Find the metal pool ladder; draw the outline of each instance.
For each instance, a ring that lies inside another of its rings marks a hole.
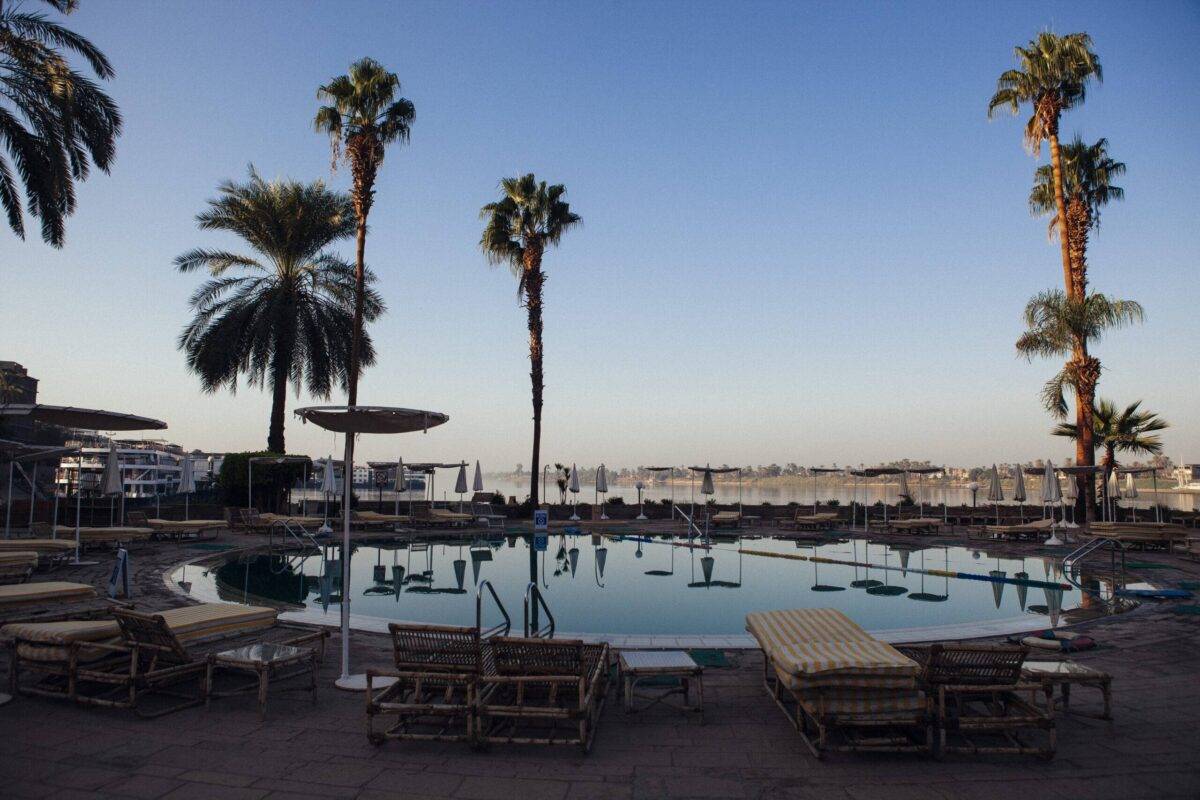
[[[485,579],[478,584],[476,596],[476,626],[481,638],[488,638],[495,635],[507,636],[511,630],[511,618],[493,586],[489,580]],[[485,630],[482,626],[482,612],[485,587],[488,591],[493,601],[503,617],[504,621]]]
[[[523,635],[527,638],[541,638],[552,639],[556,628],[555,620],[540,590],[535,582],[529,582],[526,588],[523,606]],[[539,606],[548,621],[546,625],[536,630],[531,630],[531,612],[535,611]]]
[[[1110,553],[1110,560],[1114,590],[1119,572],[1123,574],[1125,567],[1125,547],[1118,541],[1101,537],[1097,537],[1089,541],[1067,555],[1062,560],[1062,569],[1064,577],[1074,586],[1084,592],[1099,594],[1097,590],[1083,586],[1080,580],[1082,573],[1081,565],[1083,561],[1093,554],[1108,546]],[[1118,573],[1117,557],[1120,553],[1120,570]]]

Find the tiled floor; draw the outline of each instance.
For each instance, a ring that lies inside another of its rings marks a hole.
[[[366,742],[362,697],[330,688],[335,671],[336,640],[324,667],[318,704],[312,705],[305,694],[271,696],[266,723],[259,723],[253,703],[231,698],[148,722],[122,712],[78,708],[52,701],[21,697],[0,709],[0,797],[106,798],[487,798],[798,798],[851,800],[921,798],[1200,798],[1200,759],[1195,754],[1200,705],[1200,618],[1172,613],[1170,604],[1151,604],[1123,617],[1097,620],[1087,627],[1102,647],[1077,658],[1114,674],[1114,722],[1059,715],[1057,759],[954,757],[939,761],[913,756],[833,755],[821,763],[813,759],[761,687],[759,654],[733,651],[730,669],[710,669],[706,677],[706,726],[663,708],[627,718],[613,701],[605,710],[592,753],[584,758],[577,750],[502,746],[477,754],[465,746],[392,742],[377,748]],[[161,569],[186,555],[187,548],[157,544],[133,554],[141,602],[153,608],[179,602],[162,587]],[[388,643],[381,635],[357,633],[352,653],[357,667],[388,664]],[[1155,572],[1158,581],[1198,578],[1200,565],[1156,554],[1175,568]],[[1099,709],[1099,693],[1077,689],[1071,704],[1084,712]],[[102,567],[77,573],[61,572],[55,578],[104,580]]]

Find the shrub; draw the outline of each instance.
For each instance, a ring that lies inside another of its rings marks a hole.
[[[272,512],[280,509],[288,489],[306,474],[312,475],[312,463],[306,456],[304,461],[290,461],[282,463],[255,462],[252,473],[249,473],[249,458],[278,457],[284,455],[265,451],[226,454],[216,481],[221,488],[222,502],[229,506],[245,507],[247,499],[247,479],[252,476],[253,483],[250,489],[252,506],[263,511]]]

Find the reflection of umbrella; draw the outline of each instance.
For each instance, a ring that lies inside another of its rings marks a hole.
[[[814,592],[827,592],[844,591],[846,587],[837,585],[821,584],[819,577],[819,565],[816,559],[817,553],[817,549],[815,546],[812,548],[813,554],[814,585],[809,589]]]
[[[666,549],[670,551],[670,570],[646,570],[645,575],[662,576],[674,575],[674,556],[676,548],[673,546],[668,546]],[[641,539],[639,538],[638,542],[640,551]]]
[[[602,578],[603,580],[608,548],[601,546],[596,548],[594,552],[596,573],[596,581],[599,586],[603,587]]]
[[[1016,589],[1019,607],[1024,612],[1026,606],[1028,587],[1025,583],[1017,583]],[[1020,581],[1027,581],[1029,577],[1028,573],[1024,571],[1024,559],[1022,559],[1022,569],[1013,576]]]
[[[854,588],[863,588],[867,589],[875,587],[881,586],[882,582],[870,578],[869,543],[864,542],[864,560],[867,565],[865,572],[865,579],[855,579],[849,584]],[[852,559],[855,563],[855,575],[857,576],[858,565],[857,567],[856,540],[852,539]]]
[[[921,564],[920,591],[908,595],[909,599],[926,602],[943,602],[948,600],[948,585],[949,577],[945,575],[944,579],[945,585],[944,594],[929,593],[925,592],[924,580],[925,576],[924,559],[924,550],[921,551]],[[946,567],[945,572],[949,573],[948,552],[946,549]]]
[[[889,549],[885,547],[885,551],[884,576],[885,580],[884,584],[872,586],[866,589],[866,593],[877,596],[899,596],[907,593],[907,588],[900,586],[887,584],[886,580],[888,577],[888,561]]]
[[[1006,572],[1002,570],[997,569],[989,571],[989,575],[995,580],[991,581],[995,606],[998,610],[1001,605],[1005,585],[1002,579],[1006,578]]]
[[[580,521],[577,511],[577,506],[578,494],[580,491],[580,485],[577,467],[574,463],[573,463],[568,484],[568,489],[572,494],[572,514],[569,519],[573,521]]]
[[[1047,612],[1050,617],[1052,627],[1057,627],[1059,623],[1063,593],[1062,589],[1046,587],[1044,590],[1046,601]]]
[[[190,456],[185,456],[183,462],[181,469],[181,475],[178,490],[178,492],[185,494],[185,521],[190,519],[189,510],[189,503],[190,493],[195,492],[194,465]]]

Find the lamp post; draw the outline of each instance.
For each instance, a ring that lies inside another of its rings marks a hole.
[[[640,521],[645,521],[647,518],[644,513],[643,498],[643,492],[645,485],[642,480],[638,480],[635,485],[638,493],[639,514],[636,519]]]
[[[967,488],[971,492],[972,502],[972,506],[974,509],[977,505],[977,495],[980,485],[978,482],[973,481],[968,484]]]

